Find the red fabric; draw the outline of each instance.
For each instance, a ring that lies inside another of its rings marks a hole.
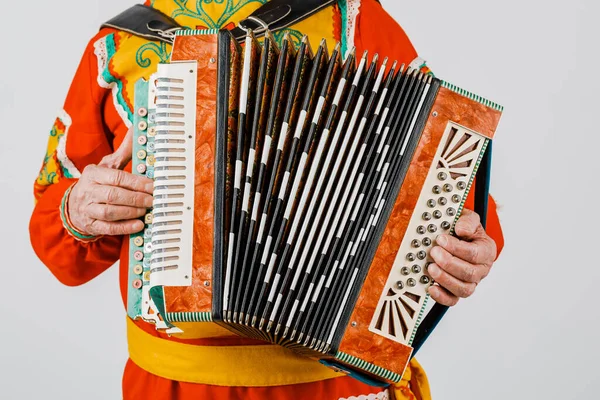
[[[408,66],[411,62],[417,58],[417,53],[409,38],[400,26],[383,8],[379,3],[374,0],[362,0],[357,18],[355,38],[355,46],[359,55],[368,50],[370,55],[376,53],[382,56],[387,56],[391,60],[395,60]]]
[[[379,388],[373,388],[353,378],[345,377],[310,383],[275,387],[250,388],[244,387],[225,387],[193,384],[173,381],[154,376],[142,370],[129,360],[125,368],[123,379],[123,387],[128,389],[124,392],[124,400],[157,400],[176,399],[180,400],[203,399],[259,400],[274,399],[305,399],[336,400],[353,396],[376,394],[385,389]]]

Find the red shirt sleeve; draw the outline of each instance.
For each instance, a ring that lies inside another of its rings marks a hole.
[[[426,73],[428,70],[423,61],[419,61],[418,54],[407,35],[397,22],[389,15],[376,0],[361,0],[359,12],[356,18],[356,27],[354,41],[358,54],[362,54],[364,50],[368,50],[371,55],[377,53],[381,56],[388,56],[391,60],[395,60],[408,66],[412,63],[414,67],[421,67]],[[487,226],[486,231],[493,238],[497,245],[497,254],[499,255],[504,245],[504,237],[497,212],[497,208],[495,200],[490,195],[488,206]],[[472,190],[465,205],[469,210],[474,208],[474,191]]]
[[[64,228],[60,213],[60,206],[65,192],[79,177],[86,165],[98,163],[104,156],[112,152],[112,134],[108,131],[103,115],[110,100],[111,92],[109,88],[101,87],[98,83],[98,65],[94,44],[103,34],[98,34],[87,46],[68,93],[63,110],[56,119],[50,133],[47,152],[39,175],[34,184],[34,194],[36,203],[29,225],[31,242],[36,255],[62,283],[73,286],[82,284],[92,279],[110,267],[118,258],[123,237],[105,237],[93,242],[85,243],[77,240]]]

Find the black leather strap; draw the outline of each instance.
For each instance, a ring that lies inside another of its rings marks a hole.
[[[248,17],[253,17],[240,21],[239,26],[232,30],[232,34],[238,39],[244,37],[246,33],[243,28],[251,28],[258,37],[264,32],[264,26],[255,19],[262,21],[273,32],[283,29],[303,20],[335,2],[335,0],[271,0],[255,11]]]
[[[232,30],[232,34],[239,40],[246,36],[245,28],[251,28],[258,37],[263,34],[266,27],[273,32],[290,26],[307,18],[335,2],[337,0],[271,0],[259,8]],[[145,5],[137,4],[103,24],[100,28],[109,27],[128,32],[148,39],[172,43],[174,30],[182,28],[177,22],[157,9]]]
[[[149,39],[171,43],[173,36],[168,34],[182,27],[174,20],[160,11],[154,8],[140,4],[136,4],[110,20],[103,24],[100,28],[108,27],[120,30]]]

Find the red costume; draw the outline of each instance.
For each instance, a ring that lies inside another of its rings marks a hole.
[[[60,282],[70,286],[82,285],[99,275],[120,259],[121,294],[126,300],[128,261],[128,241],[123,237],[84,238],[74,235],[65,228],[65,215],[61,216],[61,203],[68,189],[75,183],[86,166],[97,163],[121,144],[132,122],[133,84],[141,77],[148,78],[156,69],[157,63],[168,60],[171,47],[110,29],[103,29],[88,44],[67,96],[63,112],[57,118],[51,132],[48,149],[40,174],[34,185],[36,204],[30,223],[31,242],[38,256]],[[187,346],[215,346],[219,349],[236,346],[256,348],[257,369],[246,372],[258,383],[241,385],[230,384],[227,375],[217,384],[186,383],[154,375],[129,360],[123,378],[123,399],[185,399],[218,398],[269,399],[315,398],[322,399],[357,398],[376,399],[393,397],[404,399],[430,399],[426,378],[416,361],[412,362],[401,384],[394,391],[374,388],[348,377],[329,377],[319,380],[319,373],[310,378],[294,380],[294,371],[281,371],[282,378],[275,387],[262,378],[266,372],[261,367],[261,343],[229,335],[222,336],[207,322],[207,330],[213,333],[186,340],[170,338],[157,332],[154,327],[141,321],[135,321],[136,327],[130,333],[130,351],[134,351],[131,341],[158,340],[162,342],[175,342]],[[335,41],[341,41],[344,48],[356,47],[359,55],[366,49],[416,67],[426,68],[402,29],[375,0],[348,0],[342,1],[289,28],[290,34],[307,34],[313,42],[325,36],[332,48]],[[156,0],[148,3],[171,16],[182,25],[191,28],[217,28],[233,25],[256,9],[265,0],[207,0],[196,2],[195,10],[184,1]],[[504,244],[494,202],[491,199],[487,231],[498,244],[498,253]],[[227,363],[236,364],[236,359],[205,360],[227,367]],[[466,206],[473,208],[472,195]]]

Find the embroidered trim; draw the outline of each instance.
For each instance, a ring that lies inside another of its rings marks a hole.
[[[63,173],[66,178],[75,178],[77,179],[81,177],[81,173],[74,164],[68,157],[66,151],[66,146],[69,129],[72,124],[72,120],[65,110],[61,110],[58,117],[63,123],[65,127],[64,133],[59,139],[56,151],[58,160],[63,169]]]
[[[362,0],[346,0],[339,2],[340,10],[342,14],[342,54],[346,55],[346,53],[354,47],[354,41],[356,29],[356,22]]]
[[[354,396],[347,398],[341,398],[338,400],[390,400],[389,392],[386,388],[386,390],[378,393],[377,394],[373,393],[366,395]]]
[[[77,183],[73,183],[67,190],[63,196],[60,206],[60,215],[63,226],[66,229],[67,233],[78,241],[86,243],[93,242],[99,239],[101,236],[86,235],[75,228],[71,221],[69,217],[68,210],[68,200],[73,187]]]
[[[420,57],[416,57],[409,65],[410,68],[417,69],[425,74],[429,75],[434,76],[433,72],[431,71],[427,65],[426,60]]]
[[[420,69],[422,68],[426,65],[426,61],[423,58],[419,57],[417,57],[409,64],[409,68],[418,69],[416,68]]]
[[[111,90],[113,97],[113,103],[117,112],[129,129],[132,125],[133,114],[129,109],[123,97],[123,84],[120,80],[116,78],[110,73],[109,66],[110,61],[116,52],[116,44],[114,38],[114,34],[110,34],[94,43],[94,54],[96,55],[98,64],[98,76],[97,81],[100,87]]]

